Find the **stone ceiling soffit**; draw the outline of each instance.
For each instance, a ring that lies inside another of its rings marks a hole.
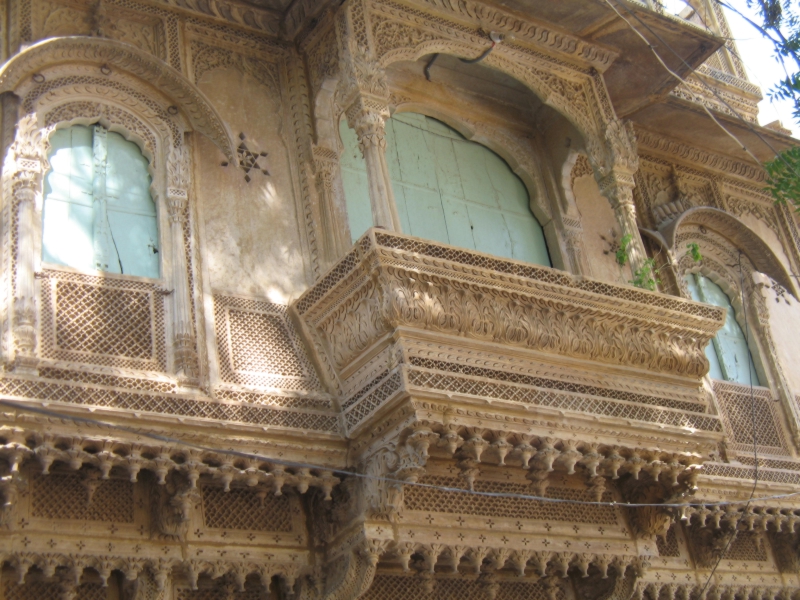
[[[661,232],[669,247],[675,252],[677,233],[680,227],[688,225],[702,225],[718,232],[729,240],[749,258],[757,270],[770,276],[798,299],[798,294],[791,277],[770,247],[754,232],[746,225],[736,217],[718,209],[707,207],[696,207],[686,211],[662,228]]]
[[[103,38],[79,36],[53,38],[32,45],[9,60],[0,71],[0,92],[14,92],[21,86],[29,83],[29,78],[41,70],[63,65],[90,64],[118,69],[139,82],[152,88],[154,95],[165,97],[183,112],[193,129],[210,138],[230,161],[235,161],[236,153],[233,137],[225,123],[205,95],[179,72],[151,55],[130,44]]]
[[[217,20],[254,30],[264,34],[275,36],[279,35],[281,24],[280,14],[274,11],[248,4],[223,0],[156,0],[157,2],[201,18]]]
[[[606,22],[587,36],[594,42],[612,48],[623,57],[612,65],[604,75],[615,110],[620,117],[625,117],[662,99],[680,83],[660,63],[641,38],[627,23],[616,17]],[[682,57],[683,61],[671,52],[660,52],[660,56],[672,71],[683,77],[695,70],[723,45],[724,40],[682,20],[659,14],[637,3],[626,3],[628,8],[662,39],[663,43],[647,32],[650,43],[658,47],[668,44]]]

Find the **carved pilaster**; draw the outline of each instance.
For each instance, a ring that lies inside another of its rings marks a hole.
[[[337,153],[327,148],[315,146],[313,150],[317,192],[319,198],[322,241],[323,261],[326,267],[332,264],[346,253],[350,246],[346,217],[341,210],[335,183],[339,177],[339,165]]]
[[[13,365],[14,370],[33,373],[37,372],[38,359],[35,354],[37,342],[36,337],[35,245],[35,196],[42,168],[39,143],[41,134],[34,116],[29,115],[20,120],[13,148],[15,163],[12,179],[13,208],[17,215],[17,234],[15,289],[13,311],[13,331],[15,355]]]
[[[375,226],[394,231],[400,231],[400,223],[396,208],[386,159],[385,120],[389,118],[388,105],[383,99],[373,96],[360,93],[346,112],[348,123],[355,130],[366,165],[373,221]]]
[[[583,241],[584,234],[581,228],[565,226],[563,230],[564,241],[567,248],[567,253],[569,257],[573,273],[585,276],[591,276],[591,271],[586,257],[585,248]]]
[[[188,192],[190,185],[190,175],[188,146],[184,144],[183,148],[172,150],[167,161],[168,182],[167,195],[167,206],[169,214],[170,238],[172,253],[172,278],[171,285],[173,300],[173,344],[174,370],[181,384],[190,387],[199,386],[199,370],[197,350],[192,319],[191,292],[189,287],[188,266],[186,255],[185,227],[187,218]]]
[[[185,249],[184,222],[186,218],[185,210],[189,195],[183,189],[169,188],[167,199],[169,214],[173,264],[172,275],[172,284],[174,304],[173,337],[173,344],[175,371],[182,384],[196,387],[199,383],[198,360],[193,326],[188,279],[188,270]]]

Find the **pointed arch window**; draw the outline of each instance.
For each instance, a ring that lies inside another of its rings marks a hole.
[[[736,320],[734,311],[728,296],[718,285],[700,273],[686,275],[686,280],[692,299],[727,309],[725,324],[705,350],[710,364],[709,376],[714,379],[730,381],[747,385],[761,385],[754,365],[745,334]]]
[[[386,156],[402,230],[406,234],[499,256],[547,266],[551,263],[542,227],[531,211],[529,194],[525,185],[502,158],[484,146],[466,139],[456,131],[438,120],[416,113],[396,114],[386,122]],[[344,148],[341,165],[351,235],[354,242],[373,224],[365,163],[361,155],[355,133],[344,120],[340,124],[340,133]]]
[[[51,167],[45,178],[44,191],[42,254],[44,262],[72,267],[84,271],[100,271],[156,278],[160,275],[157,214],[150,190],[151,178],[148,171],[148,162],[137,145],[99,125],[89,127],[77,125],[55,131],[49,138],[51,149],[48,159]]]

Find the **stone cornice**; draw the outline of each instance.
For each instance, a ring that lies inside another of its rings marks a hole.
[[[690,165],[695,168],[700,167],[725,175],[760,183],[765,181],[765,171],[759,166],[706,151],[660,135],[636,126],[636,137],[640,153],[645,156],[650,152],[658,156],[663,157]]]

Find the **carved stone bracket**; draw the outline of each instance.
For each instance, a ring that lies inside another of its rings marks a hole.
[[[46,476],[55,462],[62,462],[77,472],[83,465],[95,467],[101,473],[101,479],[107,479],[112,468],[120,468],[128,473],[131,481],[137,481],[141,471],[146,470],[152,472],[159,486],[166,485],[170,473],[177,472],[183,476],[190,490],[194,490],[201,475],[211,476],[222,483],[226,492],[233,483],[242,483],[250,487],[262,484],[278,496],[284,486],[291,486],[303,494],[311,487],[319,488],[327,499],[340,480],[329,471],[321,470],[317,472],[306,469],[287,470],[264,461],[249,461],[247,465],[234,466],[232,457],[224,455],[191,451],[181,446],[154,446],[118,441],[101,450],[97,450],[100,445],[96,439],[73,436],[63,437],[34,435],[36,442],[31,446],[19,442],[19,431],[3,427],[0,431],[0,456],[7,461],[9,474],[18,470],[23,461],[38,460]],[[186,486],[179,484],[177,489],[183,490]]]

